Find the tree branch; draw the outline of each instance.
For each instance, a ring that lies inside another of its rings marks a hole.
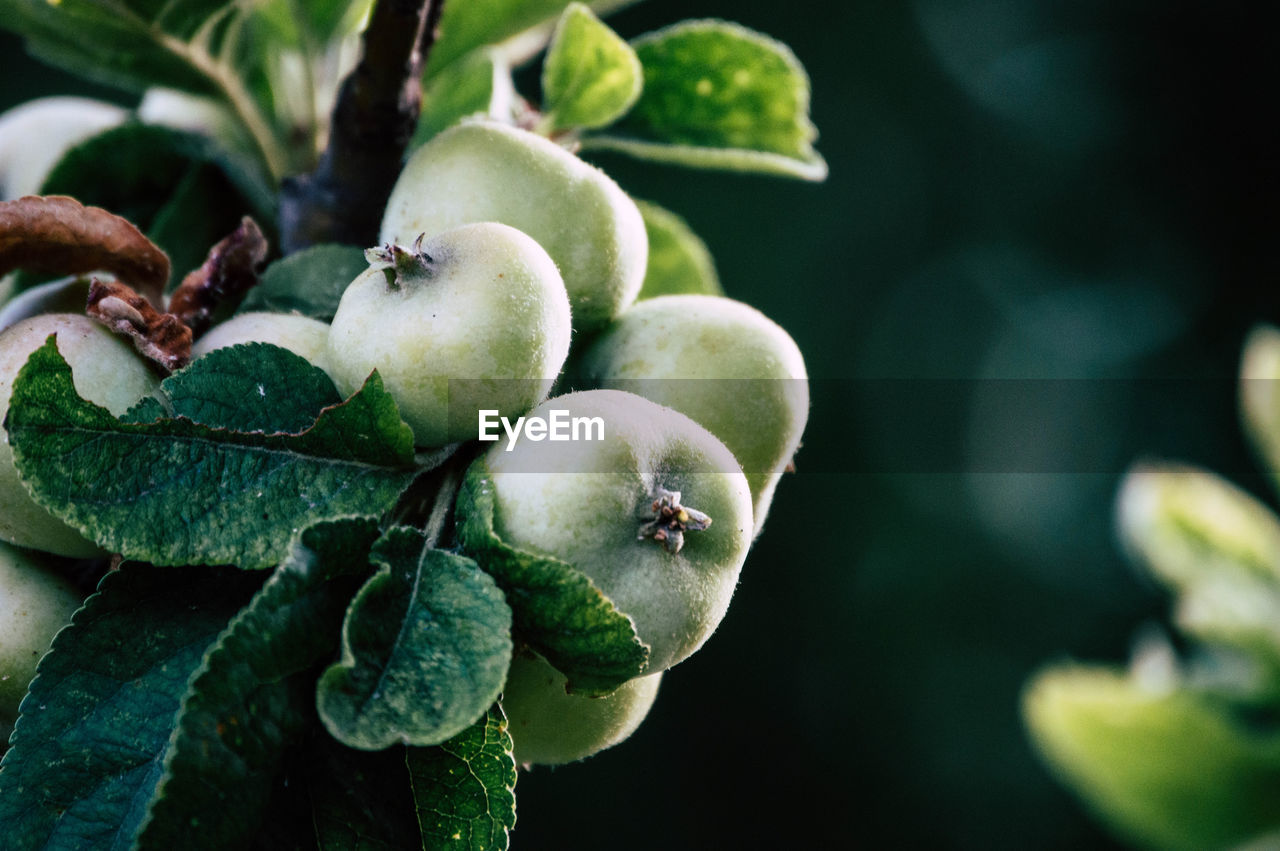
[[[378,0],[363,39],[363,56],[341,87],[334,110],[329,142],[314,173],[286,180],[282,189],[280,223],[282,249],[287,254],[314,244],[337,242],[369,247],[376,243],[383,209],[400,172],[406,147],[415,129],[421,106],[421,74],[436,31],[444,0]]]

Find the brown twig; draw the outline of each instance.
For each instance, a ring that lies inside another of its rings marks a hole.
[[[399,174],[407,145],[414,131],[421,107],[421,72],[434,39],[444,0],[378,0],[363,39],[363,55],[358,65],[342,85],[333,113],[329,142],[314,173],[287,180],[282,189],[280,223],[282,250],[287,254],[315,244],[336,242],[364,246],[376,244],[382,211]]]

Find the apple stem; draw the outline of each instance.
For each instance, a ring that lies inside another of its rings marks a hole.
[[[416,126],[421,106],[421,73],[434,39],[445,0],[377,0],[363,38],[363,54],[358,65],[342,84],[334,109],[329,141],[314,172],[286,179],[281,190],[280,222],[281,246],[285,255],[322,242],[367,246],[376,242],[384,207],[402,167],[405,152]]]

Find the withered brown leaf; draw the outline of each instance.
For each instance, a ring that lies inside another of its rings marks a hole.
[[[267,257],[268,242],[255,221],[246,215],[237,229],[212,247],[204,264],[187,275],[171,297],[168,310],[192,328],[195,337],[199,337],[210,325],[215,311],[222,302],[240,297],[258,283],[258,271]]]
[[[127,220],[101,208],[84,206],[73,198],[62,196],[26,196],[15,200],[0,202],[0,276],[19,268],[38,273],[68,275],[99,271],[111,273],[159,303],[171,272],[168,256]]]
[[[104,282],[94,278],[91,283],[85,312],[117,333],[130,337],[139,352],[170,372],[185,366],[191,360],[192,330],[172,313],[159,313],[147,299],[125,284],[117,281]]]

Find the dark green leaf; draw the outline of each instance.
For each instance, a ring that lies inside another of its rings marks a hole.
[[[0,824],[4,824],[4,846],[11,850],[128,847],[162,773],[162,763],[189,678],[213,640],[258,587],[261,576],[222,568],[175,570],[128,563],[106,576],[98,590],[75,615],[71,626],[60,632],[40,665],[0,771]]]
[[[307,783],[312,805],[315,839],[321,851],[403,851],[420,848],[436,851],[424,845],[417,825],[403,747],[395,747],[376,752],[360,751],[345,747],[321,731],[309,748],[310,768]]]
[[[421,831],[427,846],[433,849],[456,849],[460,851],[506,851],[516,816],[514,791],[517,775],[507,721],[500,706],[496,704],[485,715],[469,728],[448,741],[431,748],[408,748],[406,756]]]
[[[343,629],[343,659],[326,671],[318,686],[317,707],[326,727],[341,743],[372,751],[396,744],[432,745],[447,740],[469,726],[495,700],[504,682],[512,651],[510,610],[492,579],[467,558],[431,548],[418,530],[397,526],[375,545],[372,558],[384,568],[363,587],[352,604]]]
[[[570,0],[468,0],[464,2],[445,3],[437,41],[429,58],[427,73],[431,77],[449,64],[477,48],[519,37],[530,42],[524,49],[535,52],[550,37],[552,24],[568,4]],[[601,15],[630,4],[636,0],[597,0],[588,4]]]
[[[422,110],[416,130],[409,147],[410,152],[426,143],[435,135],[469,116],[480,114],[502,121],[511,121],[516,97],[509,65],[496,50],[481,49],[472,52],[427,81],[424,89]]]
[[[192,43],[200,28],[216,15],[225,13],[237,5],[233,0],[182,0],[172,3],[160,3],[149,0],[9,0],[0,24],[26,37],[30,50],[44,59],[95,80],[140,90],[161,81],[170,87],[199,92],[214,92],[216,83],[194,63],[194,57],[211,58],[205,46]]]
[[[542,76],[543,108],[548,128],[552,130],[602,127],[620,118],[635,103],[641,92],[643,77],[640,63],[633,49],[580,2],[569,4],[559,20],[544,63]]]
[[[524,640],[569,678],[569,688],[580,694],[604,694],[645,671],[650,649],[638,638],[633,623],[582,573],[570,565],[550,557],[522,551],[502,541],[494,531],[494,496],[482,459],[471,465],[456,503],[459,536],[463,549],[499,582],[513,611],[515,626]]]
[[[165,379],[154,396],[146,397],[120,418],[125,423],[147,423],[163,418],[184,417],[202,425],[241,432],[300,433],[313,425],[323,409],[340,404],[343,400],[326,373],[287,349],[264,343],[248,343],[217,349],[197,359],[189,366]]]
[[[262,311],[282,313],[294,312],[327,322],[331,321],[344,291],[354,278],[369,268],[362,248],[343,245],[318,245],[295,253],[268,266],[257,287],[251,289],[239,308],[239,312]]]
[[[159,564],[233,563],[248,569],[274,565],[286,555],[293,532],[322,520],[353,516],[380,515],[390,508],[415,475],[412,435],[375,373],[357,393],[341,405],[326,409],[311,429],[297,435],[232,432],[180,419],[141,424],[122,422],[76,394],[69,369],[52,339],[32,355],[15,381],[7,425],[17,468],[37,502],[111,551]]]
[[[813,180],[824,180],[828,167],[812,146],[817,134],[809,118],[810,85],[806,73],[790,49],[779,42],[735,24],[710,20],[684,22],[637,39],[633,44],[644,69],[644,92],[625,118],[605,136],[583,138],[584,147],[610,148],[648,159],[698,167],[761,172]]]
[[[368,552],[379,534],[376,523],[370,519],[327,522],[310,527],[295,539],[287,557],[255,597],[216,640],[184,698],[175,735],[164,762],[164,774],[139,838],[138,849],[218,849],[242,846],[252,838],[259,825],[286,749],[313,721],[314,676],[307,673],[337,650],[342,619],[349,601],[369,569]],[[199,831],[189,829],[193,820],[202,823]],[[210,811],[220,815],[215,819],[204,818]]]
[[[637,201],[643,218],[648,239],[649,253],[644,282],[637,300],[672,294],[701,294],[724,295],[712,257],[705,244],[689,227],[681,217],[653,203]]]
[[[169,255],[172,264],[172,284],[202,264],[210,247],[236,228],[246,213],[267,226],[274,221],[274,199],[266,177],[255,171],[253,166],[221,152],[205,137],[154,125],[128,123],[94,136],[69,150],[45,179],[42,193],[69,195],[88,205],[99,206],[133,222]]]

